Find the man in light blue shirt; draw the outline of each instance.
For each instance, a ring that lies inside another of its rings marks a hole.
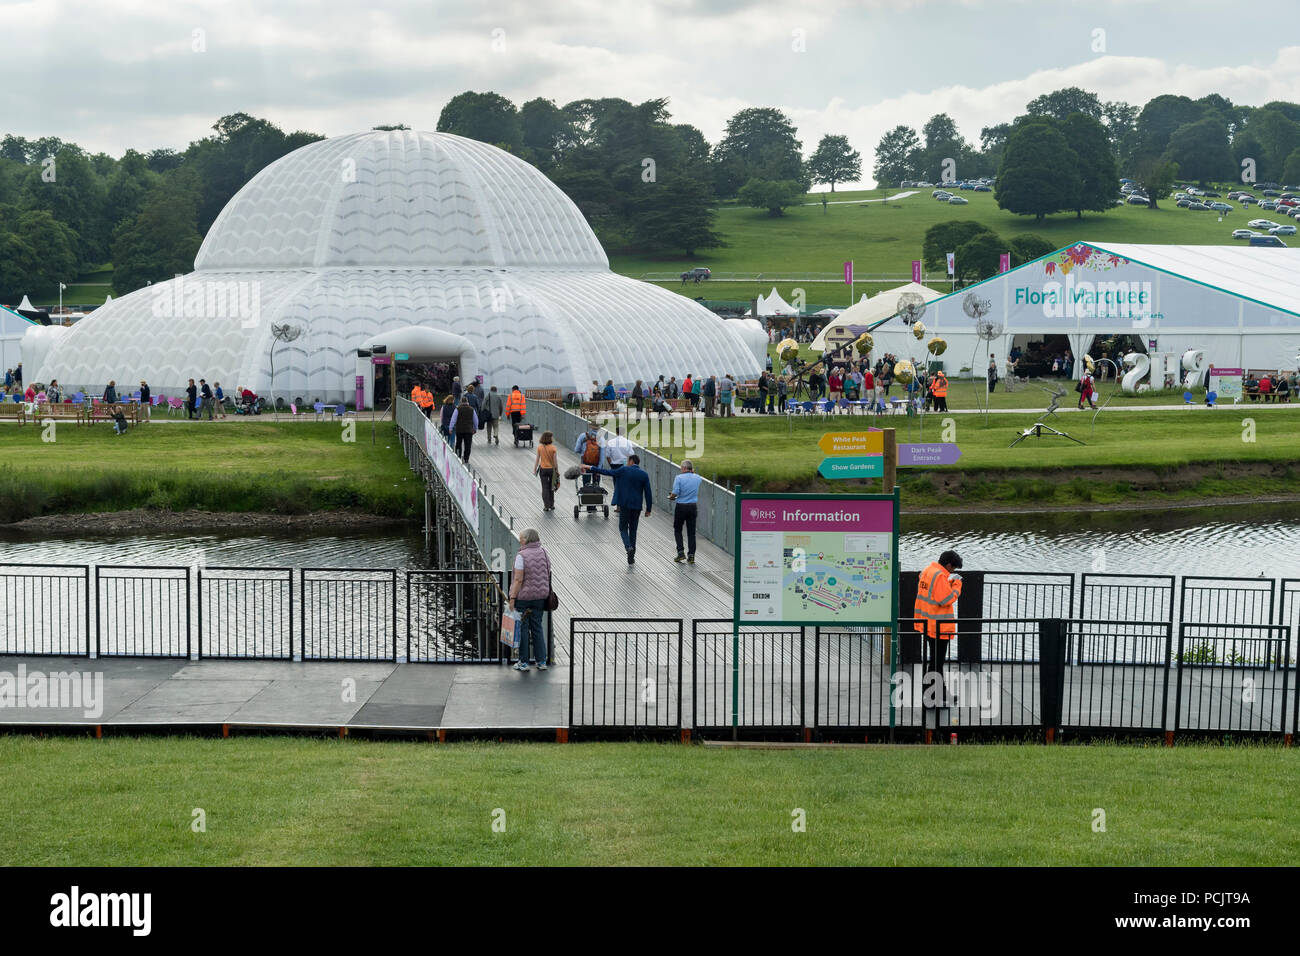
[[[680,474],[675,478],[670,499],[675,502],[674,521],[674,533],[677,550],[676,562],[694,564],[695,560],[699,488],[702,480],[694,471],[693,463],[689,460],[683,460]],[[683,551],[683,525],[686,529],[689,552]]]

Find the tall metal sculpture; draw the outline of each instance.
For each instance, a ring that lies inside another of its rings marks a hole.
[[[292,342],[299,338],[304,330],[302,326],[294,326],[287,324],[279,325],[271,324],[272,340],[270,351],[270,381],[271,403],[278,421],[278,408],[275,403],[274,378],[275,374],[274,361],[274,354],[276,342]]]

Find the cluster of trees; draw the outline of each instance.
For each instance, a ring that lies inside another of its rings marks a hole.
[[[714,229],[716,199],[736,198],[777,215],[807,192],[814,182],[832,185],[861,178],[861,158],[844,136],[826,135],[805,162],[794,123],[777,108],[747,108],[730,117],[722,140],[711,146],[697,127],[672,122],[665,98],[635,104],[619,98],[578,100],[562,106],[540,97],[517,107],[501,94],[469,91],[454,96],[441,111],[436,129],[497,145],[537,166],[574,200],[608,250],[648,252],[682,251],[687,255],[722,242]]]
[[[954,221],[936,224],[928,229],[923,240],[922,257],[927,270],[946,271],[946,256],[949,251],[955,254],[955,277],[964,283],[983,280],[997,274],[1001,255],[1009,253],[1012,268],[1054,252],[1056,246],[1043,237],[1032,234],[1020,234],[1005,240],[982,223],[970,221]]]
[[[113,292],[121,294],[190,269],[204,234],[225,204],[252,176],[277,158],[322,136],[299,132],[286,134],[266,121],[235,113],[216,122],[213,135],[194,142],[182,153],[164,148],[145,154],[129,149],[119,160],[52,137],[30,140],[8,134],[0,142],[0,301],[15,302],[24,294],[46,291],[92,267],[112,261],[114,268]]]
[[[1061,211],[1103,211],[1113,206],[1121,174],[1143,185],[1152,206],[1167,194],[1174,181],[1300,183],[1300,104],[1274,100],[1259,107],[1239,105],[1216,93],[1195,100],[1179,95],[1159,95],[1140,108],[1120,101],[1104,102],[1095,94],[1073,86],[1037,97],[1026,105],[1025,113],[1010,122],[982,128],[978,150],[959,136],[948,114],[932,116],[919,133],[901,124],[885,134],[877,146],[874,174],[881,186],[906,180],[943,181],[997,176],[996,196],[1000,207],[1039,218]]]

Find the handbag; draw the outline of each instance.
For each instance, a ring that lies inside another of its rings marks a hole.
[[[507,608],[503,613],[501,621],[501,633],[500,642],[510,648],[518,648],[518,627],[521,617],[518,611],[512,611]]]
[[[548,559],[548,595],[545,600],[544,609],[549,612],[555,611],[558,607],[558,597],[553,590],[551,583],[551,573]]]

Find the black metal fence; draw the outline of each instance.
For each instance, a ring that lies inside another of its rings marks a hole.
[[[200,567],[197,573],[198,599],[197,603],[198,657],[293,660],[295,656],[293,601],[294,595],[294,570],[287,568]]]
[[[743,627],[734,641],[731,620],[695,620],[692,625],[691,659],[692,675],[692,726],[699,732],[707,733],[736,725],[750,731],[798,733],[802,731],[808,690],[805,663],[807,642],[802,628]],[[734,653],[739,643],[739,659]]]
[[[679,619],[639,619],[622,621],[576,618],[570,621],[569,658],[569,727],[575,729],[599,732],[680,732],[682,727],[683,621]]]
[[[89,653],[91,629],[91,603],[89,597],[90,566],[86,565],[0,564],[0,653],[38,655],[83,656]]]
[[[305,568],[300,570],[302,656],[304,660],[397,661],[397,572],[393,570],[356,570]]]
[[[446,570],[408,571],[406,578],[406,658],[412,662],[498,662],[504,659],[499,638],[504,596],[497,573],[481,569],[465,570]]]
[[[182,566],[96,566],[95,571],[95,656],[168,657],[191,657],[191,583],[190,568]]]

